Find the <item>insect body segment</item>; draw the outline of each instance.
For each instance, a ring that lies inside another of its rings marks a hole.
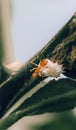
[[[39,67],[35,68],[33,69],[35,69],[33,74],[32,75],[33,79],[34,78],[38,75],[41,76],[41,72],[43,67],[48,63],[47,59],[43,60],[41,60],[39,64],[40,65],[35,65],[34,63],[34,65]]]
[[[32,75],[33,78],[35,78],[39,73],[41,69],[39,66],[38,69],[37,67]]]
[[[35,71],[33,73],[32,76],[34,78],[39,75],[39,76],[44,77],[57,77],[63,72],[62,67],[62,65],[60,65],[57,63],[55,63],[48,59],[43,59],[43,61],[42,59],[38,65],[36,64],[37,65],[33,64],[38,67],[31,69]]]

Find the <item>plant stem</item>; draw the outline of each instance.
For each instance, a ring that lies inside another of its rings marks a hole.
[[[2,35],[1,33],[2,37],[2,44],[1,42],[2,46],[2,51],[3,55],[2,60],[3,63],[7,64],[11,63],[15,61],[15,59],[12,43],[11,28],[10,12],[10,0],[0,0],[0,6],[1,14],[0,18],[1,22],[1,26],[2,32],[1,31]]]

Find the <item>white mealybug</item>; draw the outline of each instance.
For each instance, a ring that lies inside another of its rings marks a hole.
[[[63,71],[62,66],[62,65],[57,64],[59,63],[55,63],[48,59],[43,59],[43,61],[42,59],[38,65],[34,63],[33,64],[38,67],[32,69],[31,71],[34,70],[33,74],[32,75],[33,79],[34,78],[39,75],[39,76],[44,77],[56,77],[60,76],[60,73],[61,75]]]

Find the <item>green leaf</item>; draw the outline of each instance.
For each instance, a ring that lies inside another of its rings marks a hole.
[[[76,130],[76,118],[72,111],[65,111],[67,112],[55,113],[54,112],[54,116],[55,116],[53,120],[50,120],[46,123],[39,125],[35,124],[32,126],[32,130]]]
[[[60,79],[57,81],[54,80],[49,82],[44,85],[44,82],[43,81],[32,90],[25,95],[25,99],[17,109],[16,109],[7,116],[4,118],[0,120],[0,129],[5,129],[12,125],[14,123],[18,120],[24,116],[36,114],[40,114],[46,112],[55,112],[67,110],[74,108],[76,104],[76,81],[70,80],[72,79]],[[27,95],[30,95],[29,98]],[[27,96],[27,99],[26,97]]]
[[[75,23],[74,23],[76,20],[76,14],[73,15],[73,16],[61,30],[55,35],[53,39],[48,42],[44,48],[40,51],[32,58],[26,63],[23,66],[15,75],[8,75],[8,73],[7,71],[7,75],[3,74],[3,71],[2,74],[2,82],[0,86],[0,92],[1,90],[0,96],[1,110],[1,114],[2,116],[3,112],[10,108],[13,104],[14,103],[22,96],[22,94],[26,93],[36,85],[40,82],[41,82],[43,78],[40,78],[32,79],[31,74],[32,76],[32,72],[30,72],[30,69],[33,69],[35,66],[31,64],[31,60],[32,61],[38,64],[39,64],[40,60],[40,58],[43,59],[47,58],[55,62],[60,62],[58,63],[63,64],[63,69],[64,69],[66,73],[65,74],[69,76],[67,77],[72,77],[71,74],[72,71],[76,71],[75,53],[76,43],[76,38]],[[74,77],[76,77],[76,73],[74,73]],[[4,79],[4,83],[3,81]]]

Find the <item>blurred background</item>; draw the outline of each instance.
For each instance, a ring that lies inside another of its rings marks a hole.
[[[42,48],[61,28],[72,16],[76,10],[76,4],[75,0],[63,0],[65,1],[57,0],[12,0],[12,34],[15,53],[16,56],[21,62],[25,62],[26,61]]]
[[[17,59],[22,63],[26,62],[28,60],[43,47],[61,28],[72,16],[76,10],[76,4],[75,0],[63,0],[65,1],[57,0],[11,0],[11,23],[12,35],[13,45],[15,53]],[[11,127],[10,128],[9,130],[61,130],[59,129],[66,130],[75,130],[76,128],[76,114],[75,109],[72,111],[57,113],[46,113],[41,115],[25,117],[21,119]]]

